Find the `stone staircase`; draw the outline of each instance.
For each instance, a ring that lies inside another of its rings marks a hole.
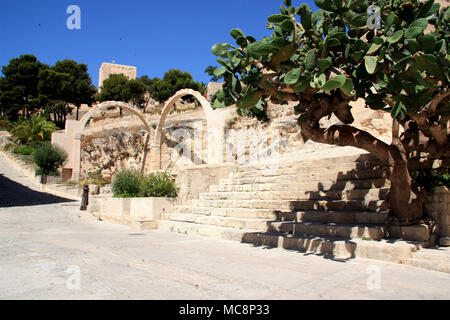
[[[384,179],[382,169],[376,165],[380,162],[375,158],[366,154],[345,157],[281,163],[276,169],[270,164],[246,165],[231,173],[228,179],[222,179],[218,185],[211,185],[208,192],[201,193],[198,200],[190,200],[184,205],[175,207],[174,212],[163,214],[160,229],[189,234],[194,234],[249,243],[259,246],[275,247],[310,252],[345,259],[359,257],[385,260],[399,263],[412,258],[412,254],[422,247],[429,246],[430,234],[427,225],[420,225],[405,227],[390,227],[388,231],[391,238],[386,240],[384,223],[388,215],[386,199],[390,184],[388,180]]]

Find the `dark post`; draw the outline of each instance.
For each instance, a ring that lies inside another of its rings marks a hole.
[[[80,210],[84,211],[87,210],[87,207],[89,203],[89,185],[85,185],[83,188],[83,191],[81,205]]]

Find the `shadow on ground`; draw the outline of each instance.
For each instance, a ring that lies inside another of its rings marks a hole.
[[[31,189],[8,178],[1,174],[0,175],[0,207],[6,207],[29,206],[39,205],[60,203],[69,202],[73,202],[73,200],[68,199],[56,196],[46,193],[42,193]]]

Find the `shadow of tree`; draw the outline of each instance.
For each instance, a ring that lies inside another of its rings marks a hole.
[[[62,203],[75,201],[68,199],[41,192],[35,191],[0,174],[0,207],[10,207],[29,206]]]

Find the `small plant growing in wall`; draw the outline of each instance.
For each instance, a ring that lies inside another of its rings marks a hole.
[[[98,165],[96,170],[87,172],[87,177],[86,177],[80,180],[78,184],[81,186],[88,184],[103,186],[111,183],[110,182],[102,176],[102,171],[101,169]]]
[[[53,175],[57,174],[57,170],[67,158],[67,154],[61,149],[48,143],[45,143],[35,149],[33,155],[33,160],[36,165],[40,168],[36,170],[36,175],[41,175],[41,183],[45,183],[47,175]]]

